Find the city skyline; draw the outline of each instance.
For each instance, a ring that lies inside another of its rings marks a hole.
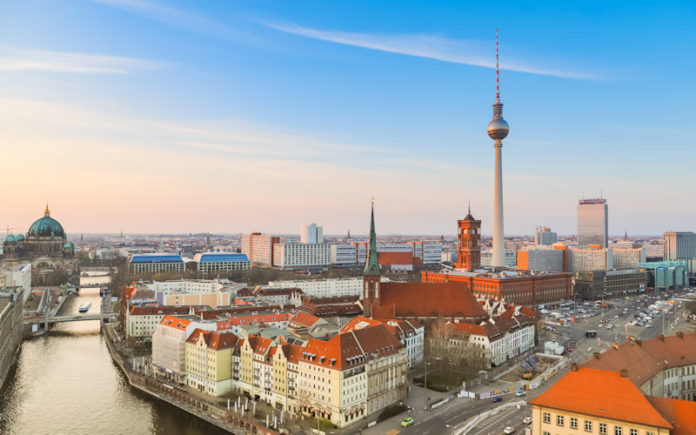
[[[365,3],[294,8],[275,2],[263,6],[174,3],[110,0],[106,1],[36,2],[0,5],[0,21],[6,33],[0,52],[0,112],[4,129],[4,171],[7,207],[0,225],[23,230],[40,215],[46,200],[70,233],[119,232],[121,227],[132,233],[251,232],[295,233],[312,220],[324,226],[327,234],[365,233],[364,217],[370,195],[375,195],[383,234],[455,234],[454,220],[464,217],[468,198],[485,234],[491,234],[493,221],[491,143],[485,132],[494,98],[495,27],[501,27],[501,87],[514,132],[506,141],[505,206],[508,235],[531,234],[542,224],[561,234],[574,234],[576,200],[602,194],[611,201],[610,234],[660,234],[669,230],[689,230],[696,213],[679,190],[659,187],[658,179],[676,187],[689,181],[689,131],[671,127],[689,121],[692,109],[682,103],[693,94],[693,85],[685,74],[695,61],[682,55],[693,40],[673,37],[692,22],[694,12],[685,4],[632,6],[629,12],[619,5],[573,4],[543,13],[539,4],[507,4],[502,13],[471,5],[462,10],[443,2],[425,12],[415,4],[405,4],[396,19],[389,8]],[[647,158],[654,153],[674,154],[682,156],[677,160]],[[544,32],[534,30],[536,19],[544,23]],[[38,6],[45,10],[41,17],[31,12]],[[575,21],[563,20],[571,11]]]

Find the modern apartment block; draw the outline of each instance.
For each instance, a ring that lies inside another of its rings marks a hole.
[[[645,248],[640,247],[636,248],[612,248],[613,256],[613,267],[616,269],[626,269],[637,268],[642,263],[646,262]]]
[[[577,212],[577,220],[578,228],[577,241],[579,247],[585,247],[589,245],[598,245],[602,248],[608,248],[608,207],[606,199],[599,198],[593,199],[584,199],[579,201]]]
[[[666,261],[674,261],[679,260],[686,261],[689,273],[692,278],[696,275],[696,233],[692,232],[665,232],[663,235],[663,243],[664,255],[663,259]]]
[[[314,244],[290,242],[273,244],[273,257],[272,266],[284,269],[298,269],[327,267],[331,266],[331,251],[330,244],[326,243],[314,243]]]
[[[582,248],[574,248],[569,252],[571,256],[572,271],[576,272],[592,270],[608,270],[614,268],[613,255],[613,250],[611,249],[602,248],[598,245],[590,245],[590,247]]]
[[[274,245],[280,242],[280,237],[271,235],[258,233],[252,233],[241,237],[241,253],[246,255],[250,262],[254,265],[270,267],[272,265]]]
[[[197,266],[198,276],[207,277],[224,276],[232,272],[247,270],[251,267],[251,265],[247,255],[235,253],[197,253],[193,259]]]
[[[310,280],[294,280],[272,281],[267,284],[274,288],[297,288],[301,289],[303,293],[312,297],[326,298],[327,297],[350,296],[359,296],[361,292],[363,284],[362,278],[331,278],[333,279]],[[383,277],[381,282],[388,282],[389,278]]]
[[[131,256],[128,262],[130,272],[136,275],[142,273],[180,272],[185,272],[186,266],[181,256],[177,254],[155,253],[150,254],[135,254]]]
[[[542,226],[543,227],[538,227],[535,233],[535,245],[552,245],[557,242],[557,235],[554,231],[553,233],[550,228]]]
[[[517,269],[542,272],[560,272],[564,271],[564,250],[555,249],[550,246],[537,246],[517,251]]]
[[[314,223],[310,224],[302,227],[301,234],[301,242],[310,244],[323,243],[323,227],[318,226]]]

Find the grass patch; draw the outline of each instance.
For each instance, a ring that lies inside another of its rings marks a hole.
[[[394,404],[385,408],[380,414],[377,419],[377,421],[382,421],[388,419],[405,411],[409,408],[402,404]]]
[[[310,427],[313,428],[317,428],[317,421],[319,425],[319,430],[324,431],[334,429],[338,427],[329,420],[315,417],[312,417],[307,420]]]

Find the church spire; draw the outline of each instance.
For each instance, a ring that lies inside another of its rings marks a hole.
[[[378,261],[377,245],[375,228],[374,221],[374,199],[372,199],[371,212],[371,216],[370,231],[366,264],[363,275],[375,275],[380,276],[380,271]]]

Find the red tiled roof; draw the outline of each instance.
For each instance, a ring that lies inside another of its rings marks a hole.
[[[166,315],[160,322],[162,325],[173,328],[181,330],[185,330],[189,326],[191,322],[188,320],[182,319],[172,316]]]
[[[284,344],[282,347],[285,356],[290,363],[298,364],[302,354],[302,346],[294,344]]]
[[[647,340],[628,340],[589,359],[583,363],[582,367],[616,371],[627,369],[629,379],[636,385],[640,386],[661,371],[670,368],[696,364],[696,332],[679,336],[675,335]]]
[[[348,332],[352,330],[356,330],[361,329],[366,327],[375,326],[383,324],[384,323],[378,320],[372,319],[362,316],[356,316],[347,323],[340,329],[340,333]]]
[[[412,265],[414,261],[413,256],[411,252],[378,252],[378,261],[379,265]]]
[[[696,435],[696,402],[675,399],[647,396],[647,398],[650,402],[665,418],[668,422],[672,424],[673,428],[670,435]]]
[[[226,333],[214,332],[196,328],[186,341],[188,343],[196,343],[201,339],[205,340],[205,342],[208,348],[216,350],[223,350],[235,347],[239,339],[234,333]]]
[[[156,315],[163,314],[161,315],[174,314],[185,314],[189,313],[190,307],[186,306],[131,306],[129,314],[132,315]]]
[[[302,349],[301,361],[324,367],[341,370],[352,367],[356,367],[374,358],[379,358],[398,352],[401,344],[392,333],[391,334],[383,324],[336,335],[327,341],[310,338]]]
[[[407,317],[427,317],[441,315],[449,317],[458,317],[483,318],[487,317],[485,312],[465,283],[452,282],[448,283],[415,283],[385,282],[380,284],[380,307],[373,307],[373,316],[380,318]]]
[[[288,327],[296,329],[299,328],[311,328],[320,318],[311,314],[302,311],[299,311],[290,319]]]
[[[627,378],[623,377],[617,372],[587,368],[581,368],[576,371],[570,371],[544,393],[528,403],[533,405],[573,412],[589,415],[671,429],[672,425],[655,409],[638,388]]]

